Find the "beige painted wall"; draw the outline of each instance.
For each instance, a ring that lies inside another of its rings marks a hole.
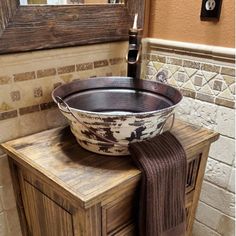
[[[235,47],[235,23],[234,19],[235,15],[235,0],[223,0],[220,22],[205,22],[200,20],[200,14],[202,1],[198,0],[152,0],[151,3],[150,10],[149,37],[186,42],[188,42],[227,47]]]

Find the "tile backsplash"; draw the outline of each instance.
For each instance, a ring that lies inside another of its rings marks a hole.
[[[78,79],[94,78],[100,76],[126,76],[126,70],[125,55],[128,47],[127,42],[121,42],[119,43],[113,43],[49,50],[16,54],[4,55],[0,56],[0,143],[26,135],[66,124],[66,122],[60,113],[52,100],[51,95],[52,90],[58,86]],[[6,155],[0,150],[0,236],[20,236],[21,234],[19,223],[9,170],[7,159]]]
[[[142,68],[142,78],[157,81],[165,82],[180,89],[184,96],[183,101],[177,111],[177,115],[184,120],[216,130],[221,134],[220,139],[212,146],[209,156],[201,198],[194,227],[194,236],[223,235],[233,235],[235,217],[232,206],[235,195],[234,181],[235,169],[234,153],[235,141],[234,127],[235,123],[234,113],[235,101],[235,78],[234,59],[231,52],[224,48],[214,52],[207,48],[192,45],[193,49],[180,45],[170,46],[169,42],[152,40],[145,41]],[[127,42],[96,45],[16,54],[0,55],[0,143],[9,140],[65,124],[65,120],[59,112],[51,98],[51,91],[58,86],[79,79],[91,78],[98,76],[115,76],[126,75],[125,55],[128,47]],[[0,151],[0,235],[9,236],[21,236],[6,154]],[[228,228],[224,229],[226,224]]]
[[[110,76],[114,75],[119,76],[126,76],[126,66],[124,57],[127,49],[127,43],[113,43],[107,44],[89,46],[74,48],[70,48],[53,50],[13,55],[0,56],[0,129],[8,123],[17,123],[20,119],[24,120],[26,115],[43,112],[54,109],[56,105],[52,102],[51,93],[53,89],[62,84],[70,82],[77,79],[85,79],[90,77],[105,76]],[[25,135],[32,132],[20,132],[15,130],[13,136],[6,135],[1,135],[0,142],[16,137]],[[9,125],[15,128],[16,124]],[[46,124],[45,129],[49,128]]]
[[[182,93],[184,97],[177,109],[176,114],[178,118],[190,123],[202,126],[216,131],[220,133],[220,138],[214,143],[211,146],[199,203],[195,223],[193,229],[193,236],[232,236],[235,232],[235,127],[235,68],[234,59],[235,49],[214,47],[149,38],[144,40],[144,51],[142,69],[142,77],[145,79],[167,83],[179,89]]]
[[[184,53],[182,48],[182,53],[178,52],[179,53],[172,52],[158,48],[156,48],[150,43],[147,47],[143,59],[144,59],[142,76],[148,80],[162,81],[164,76],[167,83],[178,88],[183,94],[185,96],[208,102],[215,104],[233,108],[235,107],[235,65],[233,61],[227,62],[223,61],[218,58],[209,58],[209,54],[203,52],[199,55],[189,53]]]

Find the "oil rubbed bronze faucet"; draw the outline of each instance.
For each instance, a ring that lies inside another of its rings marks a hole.
[[[141,64],[141,39],[140,35],[142,31],[142,29],[138,29],[137,23],[138,19],[138,14],[135,14],[133,25],[133,27],[129,29],[129,45],[128,52],[126,56],[126,61],[128,65],[127,68],[127,76],[129,77],[133,77],[134,79],[138,79],[140,78]]]

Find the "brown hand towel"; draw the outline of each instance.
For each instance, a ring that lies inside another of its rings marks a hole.
[[[139,208],[139,236],[185,236],[185,188],[187,165],[186,156],[182,146],[170,132],[166,132],[160,135],[146,141],[133,143],[129,147],[132,158],[142,173]]]

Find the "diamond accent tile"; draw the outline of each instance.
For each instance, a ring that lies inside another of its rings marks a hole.
[[[153,66],[155,67],[156,71],[159,71],[164,65],[164,63],[157,62],[153,62]]]
[[[197,73],[197,69],[189,68],[185,68],[187,67],[184,68],[188,76],[191,77],[195,74]]]
[[[147,66],[153,66],[153,62],[151,61],[147,61]]]
[[[214,95],[214,93],[209,85],[209,84],[206,83],[203,87],[200,87],[199,92],[206,94],[213,95]]]
[[[218,97],[221,98],[229,99],[230,100],[234,100],[234,97],[231,92],[229,88],[228,88],[223,91],[224,92],[219,93]]]
[[[183,86],[183,88],[189,89],[190,90],[194,90],[195,92],[195,88],[192,82],[190,81],[192,80],[188,80]]]
[[[219,80],[215,80],[213,84],[213,89],[217,91],[222,91],[223,84],[222,81]]]
[[[42,97],[43,96],[43,92],[42,87],[36,87],[38,88],[34,88],[33,93],[34,93],[34,97],[37,98],[38,97]]]
[[[218,75],[217,74],[217,73],[205,71],[202,71],[202,73],[206,80],[209,81]]]
[[[165,64],[164,63],[163,68],[169,71],[170,75],[172,75],[176,72],[178,71],[179,67],[179,66],[169,64]]]
[[[226,89],[228,87],[226,83],[224,82],[226,81],[222,81],[222,91]]]
[[[151,66],[147,66],[147,67],[146,71],[147,75],[151,75],[152,76],[156,74],[157,73],[157,69],[156,71],[155,67]]]
[[[12,101],[19,101],[21,97],[20,95],[20,91],[13,91],[10,93]]]
[[[236,84],[235,83],[233,84],[229,87],[232,94],[235,95],[236,95],[235,90],[236,90],[235,86],[236,88]]]
[[[179,72],[177,73],[176,73],[174,77],[175,77],[178,82],[184,83],[187,79],[186,80],[187,76],[185,73]]]
[[[171,77],[167,80],[167,83],[174,86],[179,87],[177,83],[177,82],[173,76]]]
[[[235,83],[235,77],[224,75],[222,76],[224,81],[225,81],[227,85],[231,85],[231,84]]]
[[[203,82],[203,78],[199,76],[195,76],[193,82],[194,80],[194,85],[198,86],[202,86]]]

